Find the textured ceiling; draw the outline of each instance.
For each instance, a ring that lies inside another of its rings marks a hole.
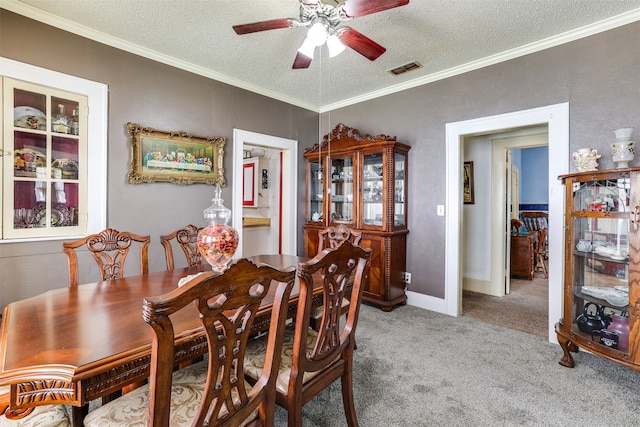
[[[640,20],[640,0],[411,0],[408,5],[351,20],[347,24],[388,49],[375,61],[370,61],[349,48],[336,58],[329,58],[325,47],[316,51],[316,57],[308,69],[292,70],[292,63],[306,33],[304,28],[280,29],[239,36],[232,29],[232,25],[279,18],[299,18],[299,0],[1,0],[1,7],[113,46],[173,65],[237,86],[316,111],[323,111],[404,89],[556,45],[631,22]],[[416,60],[423,67],[396,77],[389,70]],[[330,0],[324,0],[326,4],[336,4]]]

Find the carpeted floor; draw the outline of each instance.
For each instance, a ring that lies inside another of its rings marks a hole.
[[[410,306],[398,307],[388,314],[371,306],[363,306],[357,332],[358,347],[354,367],[354,390],[359,422],[361,427],[472,426],[583,426],[634,425],[640,411],[640,373],[584,352],[574,355],[576,367],[570,370],[558,364],[562,354],[560,347],[534,335],[466,317],[452,317]],[[339,384],[335,384],[303,407],[303,427],[345,427]],[[286,427],[286,411],[277,407],[275,426]]]
[[[462,311],[464,316],[491,323],[535,335],[547,340],[548,334],[548,280],[540,273],[536,273],[533,280],[511,279],[510,293],[503,297],[499,297],[467,291],[463,291]]]
[[[355,403],[360,427],[400,427],[445,426],[449,427],[520,426],[634,426],[640,412],[640,374],[615,363],[584,352],[575,354],[576,368],[570,369],[558,365],[563,353],[560,347],[538,336],[465,316],[453,317],[410,306],[401,306],[388,313],[363,304],[357,330],[357,347],[354,364],[354,385]],[[305,405],[303,409],[303,427],[346,427],[339,381]],[[275,427],[286,427],[287,412],[277,406]]]

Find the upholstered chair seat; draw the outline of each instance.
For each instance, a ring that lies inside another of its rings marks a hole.
[[[249,342],[245,355],[245,375],[255,380],[261,376],[264,366],[264,357],[267,344],[266,335]],[[293,361],[293,349],[295,334],[294,328],[288,327],[285,331],[281,363],[279,373],[276,384],[277,391],[283,394],[287,393]],[[310,354],[317,338],[317,332],[310,328],[307,339],[307,353]],[[304,384],[322,372],[316,371],[314,372],[305,372],[303,379]]]
[[[7,418],[7,413],[8,409],[10,386],[0,386],[0,410],[2,414],[0,417],[0,427],[71,427],[69,414],[63,405],[57,405],[39,406],[35,407],[31,413],[24,418],[16,419]]]
[[[209,362],[205,360],[173,372],[172,381],[170,420],[170,427],[191,426],[200,406],[205,387]],[[138,388],[114,401],[104,405],[90,412],[85,419],[84,425],[88,427],[109,427],[137,425],[144,426],[149,424],[149,384]],[[243,426],[256,419],[258,414],[257,410],[241,425]],[[251,389],[250,385],[246,383],[247,390]],[[233,400],[238,400],[236,395]]]

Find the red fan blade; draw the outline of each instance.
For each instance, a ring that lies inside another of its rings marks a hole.
[[[275,29],[286,28],[292,27],[292,19],[282,18],[284,19],[277,19],[257,22],[233,26],[233,28],[238,35],[240,35],[257,32]]]
[[[359,17],[406,5],[409,3],[409,0],[346,0],[343,7],[344,11],[350,17]]]
[[[299,52],[298,52],[294,61],[292,68],[295,69],[307,68],[310,66],[312,59],[305,55]]]
[[[346,30],[339,35],[340,39],[344,44],[367,58],[372,61],[376,59],[387,50],[382,46],[355,30],[349,27],[341,27]]]

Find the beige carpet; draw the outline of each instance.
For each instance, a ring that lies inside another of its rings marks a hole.
[[[533,280],[511,279],[511,293],[503,297],[498,297],[467,291],[463,291],[463,316],[472,318],[538,336],[547,339],[548,335],[548,280],[540,273],[536,273]]]

